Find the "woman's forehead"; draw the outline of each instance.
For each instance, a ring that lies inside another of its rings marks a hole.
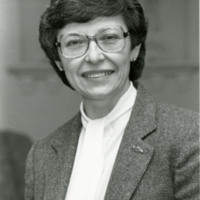
[[[68,34],[72,32],[81,32],[87,35],[93,36],[94,35],[100,30],[104,28],[105,27],[121,27],[124,31],[128,31],[128,29],[124,20],[122,16],[120,15],[116,15],[118,16],[100,17],[85,23],[72,23],[68,24],[58,32],[58,38],[62,37],[62,35],[64,35]]]

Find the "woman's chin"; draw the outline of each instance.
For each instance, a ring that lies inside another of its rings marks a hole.
[[[111,88],[107,86],[103,87],[93,87],[93,88],[88,90],[88,92],[84,94],[83,98],[86,99],[95,100],[99,101],[97,100],[105,100],[109,98],[110,95],[111,97],[113,92],[112,88]]]

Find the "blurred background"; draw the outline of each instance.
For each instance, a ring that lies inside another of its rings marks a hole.
[[[30,143],[43,137],[68,120],[79,110],[80,97],[75,92],[64,86],[51,68],[40,47],[38,40],[38,25],[41,14],[49,4],[49,0],[1,0],[0,5],[0,102],[0,139],[7,137],[16,139],[7,139],[9,145],[5,146],[5,142],[1,143],[5,152],[7,147],[14,150],[14,145],[21,146],[21,142],[9,142],[12,141],[17,141],[16,136],[28,138],[29,139],[22,139],[28,146],[24,145],[24,152],[28,151]],[[199,9],[198,0],[140,0],[146,13],[149,23],[149,32],[147,40],[147,50],[146,63],[141,82],[156,98],[165,102],[199,112],[199,46]],[[0,156],[0,165],[4,162],[4,167],[0,168],[0,173],[4,170],[9,174],[9,164],[14,162],[12,159],[5,161],[5,156]],[[0,200],[6,200],[6,195],[1,198],[2,192],[7,190],[0,190]],[[0,188],[4,185],[2,176],[0,175]],[[23,162],[25,162],[26,156],[22,155]],[[13,190],[13,185],[9,191]],[[14,156],[13,159],[19,159]],[[10,199],[18,199],[10,197]],[[22,200],[22,196],[18,198]]]

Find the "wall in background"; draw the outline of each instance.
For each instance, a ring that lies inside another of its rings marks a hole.
[[[5,20],[1,24],[0,42],[1,40],[0,54],[0,129],[8,129],[22,132],[34,139],[42,138],[57,127],[65,122],[73,116],[79,110],[80,97],[74,92],[64,86],[50,67],[38,43],[38,26],[40,15],[48,4],[48,0],[2,0],[0,4],[0,18]],[[157,98],[163,101],[183,107],[198,111],[199,105],[199,90],[198,47],[199,41],[198,34],[198,1],[194,0],[141,0],[149,19],[149,32],[147,46],[147,56],[145,70],[141,81],[148,90]]]

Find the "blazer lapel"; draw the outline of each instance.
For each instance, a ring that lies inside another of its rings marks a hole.
[[[72,170],[74,161],[80,133],[81,129],[81,121],[80,112],[75,118],[65,125],[58,131],[59,137],[56,137],[56,139],[52,141],[50,146],[51,152],[49,155],[50,162],[47,162],[45,168],[46,166],[45,173],[45,182],[46,182],[44,195],[45,193],[45,199],[48,200],[64,200],[69,183]]]
[[[143,88],[139,84],[138,88],[138,92],[135,104],[133,109],[132,114],[123,137],[118,153],[113,170],[106,193],[105,200],[129,200],[133,194],[148,167],[148,166],[153,154],[153,147],[143,141],[143,138],[154,131],[156,127],[155,118],[155,112],[156,108],[155,104],[151,99],[145,92]]]

